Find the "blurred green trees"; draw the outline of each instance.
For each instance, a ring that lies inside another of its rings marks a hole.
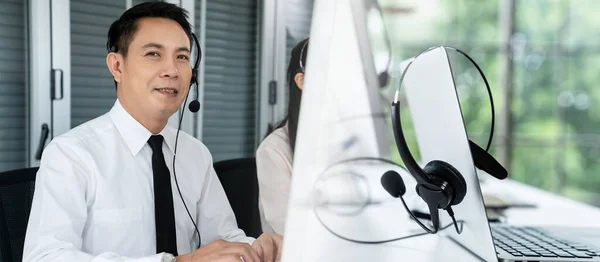
[[[600,0],[514,0],[512,15],[514,24],[510,39],[503,39],[503,22],[501,16],[504,0],[379,0],[383,7],[387,30],[391,35],[393,59],[392,79],[387,92],[397,87],[400,74],[399,63],[430,46],[447,45],[456,47],[468,53],[481,66],[487,77],[493,91],[496,114],[495,138],[491,150],[496,157],[502,145],[500,137],[506,134],[511,138],[511,169],[509,173],[512,178],[568,197],[600,206],[600,113],[600,23],[600,16],[595,15],[600,9]],[[491,118],[490,107],[484,83],[475,68],[463,56],[450,52],[450,58],[469,137],[482,147],[486,146]],[[505,60],[512,63],[512,79],[508,82],[512,92],[511,102],[512,126],[510,134],[503,133],[501,116],[506,99],[501,80]],[[405,123],[412,150],[418,152],[408,119]],[[398,161],[397,151],[392,147]],[[405,120],[409,115],[404,110]]]

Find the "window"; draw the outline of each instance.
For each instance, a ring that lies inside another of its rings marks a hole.
[[[383,1],[387,24],[392,37],[396,63],[415,55],[426,47],[437,45],[449,45],[457,47],[471,55],[482,68],[488,78],[493,91],[496,111],[496,127],[492,153],[509,168],[509,175],[514,179],[579,200],[600,206],[600,178],[596,175],[600,170],[600,165],[597,160],[600,153],[600,114],[596,105],[600,97],[600,92],[596,86],[600,77],[600,45],[597,38],[600,22],[594,14],[600,10],[600,2],[591,0],[582,1],[514,0],[510,8],[511,0],[478,1],[474,0],[422,1],[399,0]],[[469,137],[481,146],[485,146],[490,122],[487,95],[478,73],[467,66],[467,61],[459,57],[450,57]],[[394,72],[396,82],[400,73]]]

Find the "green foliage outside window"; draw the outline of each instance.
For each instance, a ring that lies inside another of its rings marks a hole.
[[[503,39],[504,22],[502,12],[506,0],[438,0],[434,1],[406,0],[379,0],[383,7],[387,30],[391,34],[393,58],[391,90],[397,88],[400,73],[399,62],[415,55],[431,46],[448,45],[456,47],[470,54],[482,68],[492,88],[496,112],[496,124],[495,137],[491,151],[497,157],[501,158],[500,152],[505,149],[500,137],[508,135],[512,143],[508,149],[511,153],[509,175],[514,179],[578,200],[600,206],[600,113],[600,16],[595,15],[600,11],[600,0],[514,0],[512,15],[514,25],[510,39]],[[489,102],[483,80],[467,60],[457,54],[451,53],[450,58],[469,137],[484,148],[489,134],[490,116]],[[506,60],[512,64],[512,75],[508,85],[512,92],[510,110],[512,117],[510,134],[503,134],[502,116],[507,99],[501,83]],[[412,150],[418,154],[418,150],[409,120],[406,127]],[[392,147],[395,159],[399,161],[396,149]],[[404,119],[409,118],[406,110]]]

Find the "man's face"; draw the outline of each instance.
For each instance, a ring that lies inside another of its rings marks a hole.
[[[120,100],[127,101],[128,106],[137,114],[144,114],[145,118],[166,119],[176,112],[189,91],[191,75],[190,52],[190,45],[189,38],[179,24],[173,20],[162,18],[144,18],[137,21],[137,30],[129,46],[126,57],[116,57],[123,62],[119,67],[121,73],[114,79],[120,84],[117,91]]]

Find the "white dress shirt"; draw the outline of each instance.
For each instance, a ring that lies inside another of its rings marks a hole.
[[[24,261],[161,261],[162,254],[156,254],[155,223],[152,162],[152,150],[146,142],[152,134],[129,114],[117,100],[110,112],[75,128],[51,141],[44,151],[36,180],[34,197],[24,245]],[[199,229],[203,246],[219,238],[229,241],[252,243],[254,239],[246,236],[238,227],[232,210],[219,180],[212,166],[213,162],[209,151],[201,142],[184,132],[180,132],[176,160],[176,176],[185,202]],[[173,174],[171,180],[175,215],[178,253],[185,254],[195,249],[198,242],[198,237],[177,190]],[[167,126],[159,133],[164,137],[163,148],[166,164],[172,174],[173,153],[177,129]]]
[[[275,130],[264,139],[257,150],[256,154],[257,174],[260,194],[259,198],[260,202],[261,215],[264,216],[263,227],[263,232],[272,232],[283,235],[286,221],[289,201],[292,175],[292,153],[289,141],[288,128],[287,124],[282,127]]]

